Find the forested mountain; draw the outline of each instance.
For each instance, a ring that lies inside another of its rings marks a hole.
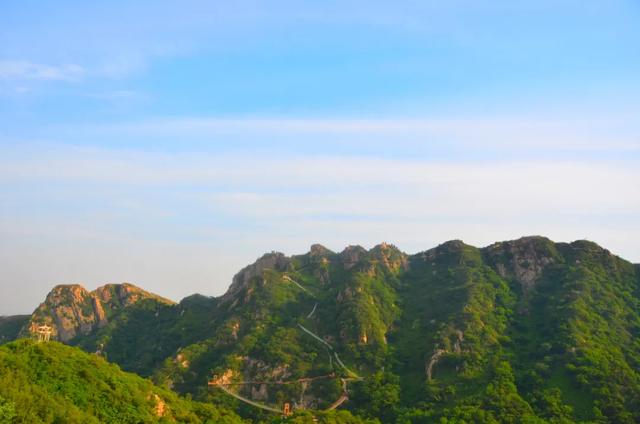
[[[57,338],[119,364],[125,370],[153,379],[156,383],[198,400],[234,410],[251,421],[280,420],[275,412],[288,402],[299,415],[296,422],[313,422],[309,411],[347,410],[357,417],[388,423],[587,423],[640,423],[640,268],[591,242],[555,243],[543,237],[529,237],[478,248],[454,240],[411,256],[384,242],[370,250],[351,245],[338,254],[315,244],[307,254],[289,257],[273,251],[237,273],[226,295],[216,298],[194,295],[174,304],[129,285],[124,292],[146,293],[128,302],[117,295],[66,295],[78,286],[57,287],[21,331],[26,336],[32,323],[73,323],[74,332],[57,330]],[[351,414],[313,413],[327,422],[356,422]],[[105,311],[103,320],[96,306],[97,301]],[[112,293],[119,293],[120,286],[109,286]],[[66,313],[56,312],[63,303]]]
[[[13,340],[18,337],[20,331],[30,319],[32,317],[29,315],[18,315],[14,316],[0,316],[0,344],[5,342]]]
[[[229,410],[183,399],[168,389],[155,386],[149,381],[133,374],[123,372],[115,365],[107,363],[104,359],[55,342],[39,343],[29,340],[19,340],[0,347],[0,423],[76,423],[80,424],[113,422],[124,423],[170,422],[193,423],[207,422],[228,424],[241,423],[241,419]]]

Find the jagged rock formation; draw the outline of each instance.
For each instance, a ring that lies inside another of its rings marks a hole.
[[[487,256],[494,264],[498,273],[504,278],[513,278],[520,283],[523,292],[527,292],[531,290],[542,274],[545,268],[559,259],[559,254],[554,244],[549,239],[542,237],[524,237],[518,240],[503,242],[498,242],[486,248],[485,252]]]
[[[358,245],[353,246],[347,246],[340,254],[340,260],[346,270],[350,269],[360,262],[362,257],[367,253],[366,249]]]
[[[284,270],[291,260],[280,252],[272,252],[264,255],[252,264],[247,266],[241,270],[234,276],[231,284],[226,294],[222,297],[221,301],[224,302],[234,298],[234,296],[246,288],[251,279],[260,276],[265,269]]]
[[[21,332],[25,336],[36,331],[37,326],[46,323],[53,327],[53,338],[67,343],[79,335],[87,335],[98,329],[105,327],[115,312],[133,305],[142,300],[149,299],[166,304],[174,304],[169,300],[145,291],[131,284],[125,283],[123,284],[108,284],[90,292],[80,285],[59,285],[53,288],[44,301],[34,312],[28,322],[23,328]]]
[[[335,253],[320,244],[313,244],[310,248],[309,255],[310,257],[319,258],[325,258],[334,255]]]

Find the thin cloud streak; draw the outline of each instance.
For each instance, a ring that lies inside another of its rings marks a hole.
[[[82,66],[75,64],[51,65],[21,61],[0,61],[0,79],[8,80],[25,81],[33,80],[38,81],[58,81],[73,82],[81,80],[85,74],[85,70]]]
[[[240,153],[230,153],[218,155],[193,153],[168,154],[160,153],[144,153],[95,149],[61,149],[56,152],[29,153],[21,156],[8,154],[0,161],[0,175],[4,181],[49,181],[93,183],[124,183],[128,185],[223,185],[231,189],[242,187],[292,189],[330,189],[340,191],[345,188],[368,189],[409,186],[456,188],[481,186],[498,187],[510,181],[529,190],[552,193],[559,187],[563,187],[568,197],[590,197],[584,195],[601,186],[603,195],[612,187],[626,187],[640,180],[640,171],[634,166],[616,163],[565,160],[547,161],[532,160],[502,161],[497,160],[474,163],[412,159],[384,159],[360,157],[323,156],[309,157],[304,155],[247,157]],[[610,204],[617,204],[616,197],[607,195]]]
[[[345,143],[359,144],[368,143],[396,143],[400,146],[425,144],[454,145],[462,148],[514,150],[524,148],[549,151],[577,150],[590,151],[640,151],[639,125],[626,116],[611,117],[601,116],[585,116],[572,119],[495,117],[467,119],[463,118],[424,118],[339,119],[219,118],[209,118],[183,117],[146,120],[137,122],[66,128],[57,129],[62,135],[92,137],[107,135],[137,139],[172,138],[176,140],[188,140],[192,139],[209,140],[209,144],[224,143],[229,140],[258,143],[261,138],[268,144],[291,141],[303,144],[311,139],[324,141],[331,144],[333,139]]]

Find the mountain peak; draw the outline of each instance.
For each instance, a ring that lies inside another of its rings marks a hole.
[[[385,242],[381,242],[370,249],[370,252],[385,251],[391,250],[393,251],[400,252],[400,251],[395,245]]]
[[[547,266],[551,264],[562,260],[560,255],[557,250],[556,246],[550,239],[540,236],[526,236],[515,240],[499,242],[493,244],[483,249],[486,255],[497,271],[502,277],[514,279],[520,283],[522,288],[523,292],[529,291],[540,277]]]
[[[58,284],[52,288],[48,295],[72,294],[88,294],[89,292],[85,287],[79,284]]]
[[[360,262],[367,253],[367,250],[363,247],[359,245],[349,245],[342,250],[339,255],[341,261],[344,265],[344,267],[348,269],[352,267],[357,263]]]
[[[452,239],[454,240],[449,240],[443,243],[436,247],[438,249],[442,249],[451,251],[462,250],[466,245],[462,240],[458,239]]]
[[[334,254],[334,252],[333,252],[324,246],[320,244],[313,244],[310,248],[309,255],[315,257],[321,257],[328,256]]]
[[[90,292],[80,284],[63,284],[55,286],[49,293],[43,303],[39,305],[32,315],[30,320],[20,332],[24,335],[34,331],[36,327],[42,323],[47,323],[53,327],[53,336],[65,343],[80,334],[89,334],[97,328],[104,327],[115,310],[131,306],[144,299],[152,299],[158,303],[173,304],[174,302],[146,291],[128,283],[122,284],[107,284]]]
[[[54,287],[47,295],[44,302],[40,305],[39,309],[46,305],[47,308],[57,308],[64,307],[75,304],[81,304],[87,302],[91,295],[84,287],[78,284],[59,284]]]
[[[263,271],[267,269],[284,270],[291,261],[291,258],[280,252],[273,251],[269,253],[266,253],[255,261],[254,263],[242,268],[239,272],[235,274],[232,280],[232,283],[226,293],[222,296],[221,301],[224,302],[235,297],[236,294],[243,290],[254,277],[261,276]]]
[[[95,296],[104,303],[117,302],[119,306],[128,306],[137,303],[139,300],[149,298],[154,299],[161,303],[170,304],[176,303],[173,301],[147,291],[130,283],[115,284],[111,283],[99,287],[90,293],[91,295]]]
[[[383,242],[370,249],[369,254],[379,261],[389,269],[394,271],[407,270],[409,267],[408,256],[394,245],[386,242]]]

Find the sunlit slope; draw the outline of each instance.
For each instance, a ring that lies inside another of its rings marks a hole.
[[[121,371],[118,366],[108,363],[99,357],[56,342],[40,343],[28,340],[21,340],[0,346],[0,423],[125,423],[180,422],[241,423],[240,419],[231,412],[211,406],[185,400],[168,390],[155,386],[149,381],[138,376]]]
[[[411,256],[384,242],[370,250],[351,245],[338,254],[316,244],[305,254],[291,257],[270,252],[237,273],[226,295],[215,299],[194,295],[175,305],[145,299],[120,311],[106,325],[70,341],[122,365],[126,369],[150,376],[159,384],[217,405],[223,404],[254,420],[271,420],[286,402],[297,410],[350,410],[354,415],[387,423],[476,422],[484,423],[571,422],[632,423],[640,422],[640,301],[639,268],[591,242],[555,243],[543,237],[529,237],[478,248],[454,240]]]

